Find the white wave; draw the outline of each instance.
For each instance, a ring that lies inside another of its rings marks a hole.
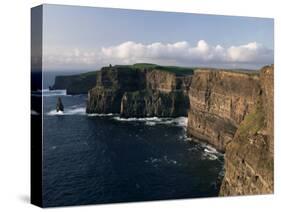
[[[213,147],[207,144],[203,143],[201,145],[203,146],[204,150],[204,152],[202,156],[203,156],[203,159],[214,160],[216,160],[220,157],[218,156],[223,156],[223,154],[219,152]]]
[[[203,159],[216,160],[218,159],[218,156],[217,155],[204,152],[203,155]]]
[[[187,117],[180,117],[173,119],[173,122],[171,123],[174,123],[178,126],[187,127],[188,119]]]
[[[174,125],[176,126],[185,127],[187,126],[187,122],[188,118],[186,117],[180,117],[174,118],[166,117],[162,118],[158,117],[153,117],[137,118],[133,117],[129,118],[124,118],[116,116],[116,117],[113,118],[118,121],[129,122],[145,122],[145,124],[150,126],[154,126],[158,124]]]
[[[150,157],[143,162],[148,163],[149,163],[153,165],[155,167],[160,166],[158,165],[163,165],[167,164],[172,165],[178,165],[178,161],[168,158],[166,155],[160,158],[156,158]]]
[[[53,116],[58,115],[65,115],[63,111],[60,111],[52,110],[48,112],[47,115]]]
[[[122,121],[130,122],[131,121],[138,121],[142,122],[147,121],[151,121],[160,122],[163,118],[154,117],[138,118],[133,117],[129,118],[114,117],[115,120]]]
[[[77,107],[73,106],[69,108],[65,108],[65,110],[63,111],[59,111],[57,112],[56,110],[52,110],[47,113],[47,115],[55,116],[58,115],[86,115],[86,114],[85,110],[86,111],[85,107]]]
[[[105,114],[101,113],[91,113],[93,114],[88,114],[88,116],[100,117],[105,116],[114,116],[114,114],[112,113]]]
[[[216,153],[217,155],[218,151],[216,149],[210,146],[207,146],[204,150],[205,152],[210,153]]]
[[[42,94],[44,97],[59,96],[66,96],[67,94],[66,90],[55,90],[44,89],[42,90]]]
[[[80,108],[67,109],[64,111],[65,115],[86,115],[86,111],[85,107],[78,107]]]
[[[109,116],[113,116],[116,114],[110,113],[106,114],[98,113],[87,114],[86,112],[86,108],[83,106],[79,105],[75,105],[70,107],[65,108],[63,112],[59,111],[58,113],[55,109],[48,112],[47,115],[86,115],[90,117],[98,117]]]
[[[192,141],[192,138],[190,137],[186,137],[185,140],[188,141]]]
[[[185,134],[181,135],[179,137],[180,140],[186,141],[190,141],[194,140],[190,137],[189,137]]]
[[[149,126],[155,126],[156,124],[156,123],[151,121],[147,121],[145,124]]]

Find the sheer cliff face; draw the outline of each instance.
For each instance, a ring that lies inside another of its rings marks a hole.
[[[236,132],[233,140],[226,146],[225,163],[225,176],[221,186],[220,193],[221,196],[237,195],[264,194],[273,193],[273,178],[274,173],[273,166],[274,162],[273,157],[274,136],[273,127],[274,122],[273,117],[274,104],[273,84],[274,70],[273,66],[267,66],[260,71],[260,90],[259,95],[256,96],[257,102],[255,106],[241,123]]]
[[[272,153],[273,155],[274,149],[274,99],[274,67],[272,66],[267,66],[261,70],[260,79],[261,83],[262,95],[262,100],[265,116],[265,129],[269,138],[269,147],[270,153]]]
[[[200,138],[207,141],[221,151],[225,151],[225,147],[232,139],[239,125],[244,118],[254,106],[256,101],[256,97],[260,92],[259,78],[258,74],[252,74],[219,70],[204,69],[195,71],[189,91],[190,109],[188,114],[189,118],[188,125],[188,132],[196,137]]]
[[[146,71],[146,87],[144,90],[140,90],[133,92],[128,92],[124,93],[121,103],[121,108],[120,112],[122,116],[127,117],[147,117],[145,116],[171,117],[186,116],[189,106],[188,93],[188,89],[190,85],[191,81],[191,76],[183,76],[179,77],[174,74],[166,72],[156,70]]]
[[[98,73],[97,78],[96,86],[89,90],[88,95],[87,107],[86,112],[89,113],[120,113],[121,100],[123,95],[125,91],[131,91],[140,90],[145,88],[145,75],[144,71],[133,70],[126,68],[113,68],[105,67]]]
[[[90,90],[88,94],[87,113],[120,113],[121,116],[126,117],[133,117],[166,116],[170,117],[175,116],[186,116],[189,105],[188,99],[187,90],[191,82],[191,76],[177,76],[172,73],[157,70],[127,69],[123,67],[117,68],[111,67],[113,68],[103,68],[97,77],[97,84],[94,88]]]
[[[198,70],[194,74],[189,92],[190,106],[188,125],[188,132],[196,137],[203,139],[213,145],[217,148],[225,152],[225,174],[220,191],[220,196],[238,195],[265,194],[273,192],[273,173],[274,125],[274,97],[273,89],[274,66],[266,66],[259,73],[253,74],[221,71],[207,70]]]

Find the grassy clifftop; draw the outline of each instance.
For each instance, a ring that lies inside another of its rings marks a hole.
[[[117,70],[120,74],[128,72],[144,71],[153,70],[168,72],[176,75],[177,76],[188,76],[193,74],[194,70],[193,68],[180,67],[176,66],[163,66],[155,64],[145,63],[139,63],[131,65],[117,65],[104,67],[99,71],[93,71],[74,75],[62,76],[56,76],[54,85],[50,89],[66,89],[68,94],[83,94],[88,92],[92,88],[96,86],[98,74],[103,71],[112,71]]]
[[[164,66],[155,64],[147,63],[135,63],[137,64],[129,65],[117,65],[112,67],[121,68],[126,68],[124,67],[131,69],[137,69],[156,70],[168,72],[173,73],[177,75],[192,75],[195,69],[195,68],[186,67],[174,66]]]

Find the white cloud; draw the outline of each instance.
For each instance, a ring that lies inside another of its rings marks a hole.
[[[188,66],[197,65],[210,65],[232,66],[234,65],[242,67],[246,64],[256,66],[273,63],[273,51],[256,42],[252,42],[247,44],[236,46],[224,47],[220,45],[211,46],[205,40],[199,40],[196,45],[192,46],[186,41],[182,41],[173,43],[165,43],[157,42],[149,44],[137,43],[132,41],[128,41],[115,46],[104,47],[92,51],[75,48],[74,49],[52,48],[46,48],[44,56],[44,62],[48,68],[48,66],[64,65],[67,66],[72,65],[81,66],[85,65],[100,66],[110,64],[130,64],[140,62],[148,62],[175,65],[184,65]]]
[[[237,62],[249,62],[262,61],[266,62],[268,60],[272,57],[273,59],[273,52],[270,51],[264,47],[262,45],[255,42],[252,42],[245,45],[237,46],[232,46],[228,49],[227,53],[230,60],[230,61]]]

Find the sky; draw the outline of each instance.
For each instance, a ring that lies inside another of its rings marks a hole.
[[[44,5],[43,10],[43,66],[45,70],[58,71],[76,70],[81,71],[97,70],[103,66],[119,64],[131,64],[144,62],[162,65],[172,65],[192,67],[246,68],[251,69],[256,69],[268,64],[274,63],[274,19],[231,16],[207,15],[183,13],[148,11],[117,9],[72,6]]]

